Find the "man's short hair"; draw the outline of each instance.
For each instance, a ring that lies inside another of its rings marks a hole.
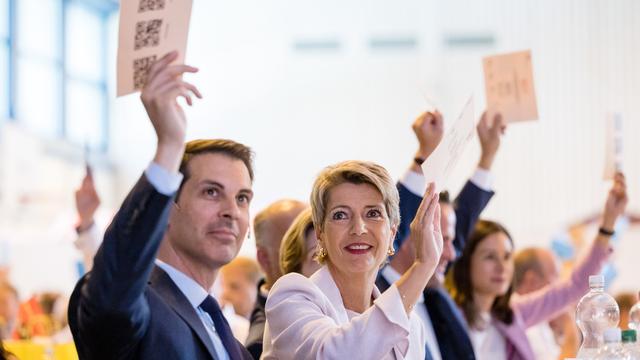
[[[526,273],[531,270],[540,276],[544,276],[543,266],[541,262],[540,249],[534,247],[530,247],[520,250],[514,257],[514,276],[513,281],[514,289],[518,289],[522,284]]]
[[[253,229],[255,237],[256,246],[262,246],[268,248],[273,247],[273,244],[269,244],[265,239],[269,237],[269,234],[273,231],[270,225],[272,223],[275,216],[281,216],[281,214],[286,214],[295,211],[295,216],[301,212],[308,206],[299,200],[291,199],[282,199],[272,203],[255,215],[253,222]],[[278,239],[277,249],[279,249],[281,239]]]
[[[177,193],[175,201],[178,201],[182,188],[191,175],[189,171],[189,162],[195,157],[202,154],[222,154],[234,159],[242,161],[248,170],[251,181],[254,179],[253,164],[253,158],[254,154],[250,148],[242,144],[232,140],[222,139],[202,139],[189,141],[186,145],[180,166],[179,171],[183,174],[183,178]]]
[[[451,204],[450,195],[448,191],[446,190],[445,190],[439,193],[439,203],[442,204]]]

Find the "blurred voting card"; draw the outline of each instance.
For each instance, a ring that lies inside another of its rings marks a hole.
[[[622,116],[618,113],[613,113],[606,116],[605,147],[605,164],[603,178],[606,180],[612,180],[616,172],[622,171],[623,145]]]
[[[490,120],[496,112],[501,113],[506,123],[522,121],[537,120],[538,114],[533,77],[531,51],[524,51],[486,57],[483,61],[487,106]]]
[[[447,132],[445,136],[439,145],[423,164],[422,168],[427,184],[435,181],[437,190],[446,188],[448,179],[455,166],[456,166],[465,148],[474,136],[475,131],[474,110],[474,104],[472,95],[467,101],[461,113],[453,125]]]
[[[141,90],[145,83],[149,69],[157,59],[172,51],[176,50],[180,53],[176,63],[184,63],[192,4],[192,0],[125,0],[120,2],[119,37],[117,64],[117,97]]]

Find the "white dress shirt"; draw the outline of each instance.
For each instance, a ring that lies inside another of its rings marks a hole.
[[[537,359],[557,359],[560,355],[561,349],[556,340],[553,331],[549,325],[549,323],[545,321],[527,329],[526,331],[527,337]]]
[[[419,298],[413,310],[413,311],[421,320],[424,327],[425,333],[426,344],[428,347],[434,360],[442,360],[441,352],[429,314],[426,308],[424,295],[421,293]],[[393,284],[401,278],[401,275],[394,269],[388,265],[382,269],[381,274],[389,284]]]
[[[408,169],[400,179],[399,182],[415,195],[422,197],[426,190],[426,181],[424,175]],[[469,181],[481,189],[488,192],[492,191],[493,185],[493,174],[489,171],[481,168],[477,168],[469,180]],[[440,191],[445,189],[439,189]]]
[[[502,334],[497,329],[491,320],[490,314],[480,314],[484,321],[484,322],[489,324],[484,329],[480,330],[472,328],[469,329],[469,336],[471,340],[477,360],[507,360],[506,347],[506,340]]]

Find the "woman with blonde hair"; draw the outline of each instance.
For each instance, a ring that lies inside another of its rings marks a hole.
[[[280,249],[280,260],[279,260],[281,271],[283,275],[293,272],[299,273],[307,277],[309,277],[321,267],[316,258],[317,239],[314,231],[311,208],[307,208],[297,216],[285,234],[282,241]]]
[[[263,359],[301,359],[306,358],[339,359],[423,359],[425,355],[425,335],[420,319],[412,314],[412,309],[434,271],[442,252],[443,242],[440,227],[438,195],[433,184],[429,186],[412,224],[410,237],[416,248],[416,262],[386,291],[381,294],[375,286],[376,275],[380,267],[394,251],[392,246],[399,222],[399,194],[387,171],[381,166],[369,162],[347,161],[325,168],[315,181],[311,197],[312,218],[318,243],[318,260],[323,266],[309,278],[297,273],[290,273],[280,278],[271,289],[266,305],[266,321]]]

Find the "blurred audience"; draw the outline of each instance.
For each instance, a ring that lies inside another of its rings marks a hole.
[[[607,197],[601,228],[587,255],[574,269],[569,279],[552,284],[527,295],[513,294],[514,255],[514,242],[507,229],[497,222],[480,220],[470,236],[461,256],[455,264],[447,279],[447,285],[455,301],[462,310],[469,325],[472,342],[478,359],[534,359],[535,355],[525,333],[526,329],[556,316],[568,305],[576,301],[588,291],[588,275],[598,273],[609,256],[611,249],[609,242],[616,219],[623,213],[628,201],[624,176],[618,172],[615,178],[614,184]]]
[[[249,319],[252,311],[254,307],[257,294],[257,285],[262,276],[259,266],[255,260],[245,257],[238,257],[220,269],[221,294],[219,300],[222,305],[231,304],[236,314]]]
[[[451,201],[447,191],[439,193],[440,217],[440,226],[443,238],[443,251],[436,269],[419,299],[414,311],[422,321],[426,331],[426,350],[430,359],[474,359],[473,349],[461,314],[442,285],[449,263],[456,259],[456,253],[462,250],[466,237],[493,195],[491,188],[491,176],[489,172],[500,143],[500,137],[504,130],[501,117],[496,116],[492,125],[488,126],[484,114],[477,128],[482,150],[481,159],[474,175],[463,187],[454,205]],[[425,183],[421,167],[414,163],[409,172],[398,184],[402,218],[398,229],[405,229],[408,220],[415,216],[421,196],[416,192],[418,187],[423,187]],[[442,116],[438,112],[432,113],[427,112],[418,117],[412,126],[419,143],[418,157],[422,156],[426,159],[442,138],[444,129]],[[404,241],[401,230],[396,238],[399,249],[388,265],[382,269],[376,282],[379,289],[383,292],[411,266],[415,258],[416,251],[411,242]]]
[[[575,357],[580,341],[579,333],[571,313],[575,311],[574,304],[569,304],[562,314],[547,322],[542,322],[527,329],[526,333],[536,358],[562,359]],[[552,251],[537,247],[531,247],[520,250],[514,257],[513,289],[518,294],[523,295],[535,292],[557,281],[559,277],[558,265]]]
[[[18,292],[12,285],[7,282],[0,282],[0,339],[8,339],[12,337],[17,328],[18,322],[18,315],[20,304]]]

